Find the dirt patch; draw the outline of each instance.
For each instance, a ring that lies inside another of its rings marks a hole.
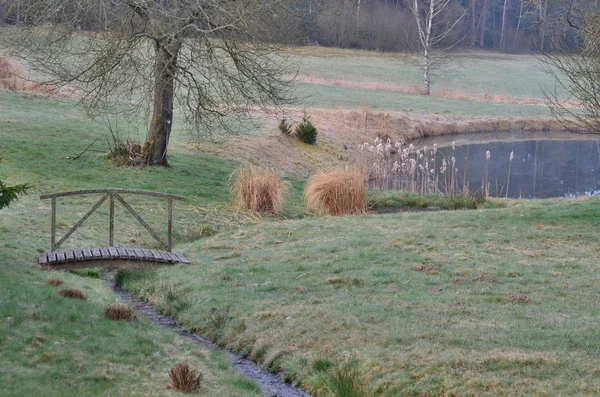
[[[429,273],[430,272],[438,272],[441,270],[437,265],[431,264],[424,264],[420,265],[415,265],[414,268],[416,271]]]
[[[499,284],[500,282],[495,276],[487,274],[483,274],[478,277],[477,278],[478,281],[482,282],[486,282],[490,283]]]
[[[513,295],[509,295],[505,297],[506,301],[513,303],[525,303],[529,304],[534,302],[531,299],[525,295],[519,294],[515,294]]]
[[[465,307],[469,306],[467,302],[463,301],[455,301],[453,304],[453,306],[458,307]]]
[[[470,282],[471,281],[465,278],[458,277],[453,279],[452,282],[457,285],[460,285],[464,283]]]

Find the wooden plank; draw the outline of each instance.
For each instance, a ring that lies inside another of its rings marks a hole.
[[[179,257],[178,259],[176,255],[172,253],[168,253],[169,258],[170,262],[175,263],[176,263],[180,262]]]
[[[47,264],[48,262],[48,256],[47,252],[46,252],[39,254],[38,263],[43,266]]]
[[[119,259],[127,259],[128,257],[128,255],[124,248],[118,247],[117,246],[117,250],[119,255]]]
[[[81,249],[76,249],[78,250],[74,250],[75,259],[76,261],[80,261],[84,259],[83,250]]]
[[[94,259],[102,259],[102,257],[100,249],[95,247],[91,249],[92,254]]]
[[[119,255],[117,249],[114,247],[108,247],[109,252],[110,256],[110,258],[118,258]]]
[[[136,248],[132,249],[134,250],[136,257],[136,259],[143,259],[145,257],[142,249]]]
[[[67,262],[66,261],[65,253],[61,251],[56,253],[56,262],[61,263]]]
[[[184,200],[186,199],[182,196],[164,193],[142,190],[128,189],[108,188],[106,189],[83,189],[71,191],[67,191],[55,193],[44,194],[40,195],[40,199],[44,199],[62,197],[77,195],[91,194],[112,193],[131,194],[166,198],[170,198],[176,200]]]
[[[74,250],[70,250],[65,252],[66,257],[66,261],[69,262],[75,261],[75,259]]]
[[[163,260],[162,256],[161,256],[159,251],[155,250],[151,250],[152,254],[153,255],[155,260],[159,262],[162,262]]]
[[[179,259],[180,262],[186,264],[190,264],[189,260],[183,255],[179,254],[175,254]]]
[[[145,259],[149,260],[153,260],[154,257],[150,250],[146,249],[141,249],[143,253]]]
[[[103,259],[107,259],[111,258],[110,254],[108,250],[108,248],[102,247],[100,247],[100,251]]]
[[[49,252],[48,255],[48,264],[51,264],[56,263],[56,252]]]
[[[136,258],[136,255],[133,248],[125,248],[125,250],[129,258],[134,259]]]
[[[170,260],[167,254],[167,252],[161,251],[157,251],[161,258],[163,262],[169,262]]]
[[[91,252],[90,248],[85,248],[82,250],[83,252],[84,259],[88,260],[93,259],[92,250]]]

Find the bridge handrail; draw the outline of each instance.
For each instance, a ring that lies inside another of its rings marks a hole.
[[[40,195],[40,199],[45,199],[69,196],[89,194],[112,193],[132,194],[141,195],[160,197],[168,198],[178,200],[184,200],[186,199],[182,196],[165,193],[156,192],[144,190],[127,189],[113,188],[99,188],[97,189],[80,189],[78,190],[50,193]]]
[[[171,252],[172,244],[173,200],[186,200],[183,196],[176,195],[143,190],[111,188],[98,188],[96,189],[84,189],[44,194],[40,195],[40,199],[51,199],[51,252],[54,252],[60,246],[107,200],[109,201],[109,247],[114,247],[114,229],[115,211],[114,213],[115,200],[121,203],[148,232],[165,248],[167,252]],[[57,198],[62,197],[87,194],[103,194],[99,201],[57,242],[56,239],[56,220]],[[167,210],[168,215],[167,224],[167,241],[164,241],[157,233],[121,196],[123,194],[130,194],[166,198],[168,203]]]

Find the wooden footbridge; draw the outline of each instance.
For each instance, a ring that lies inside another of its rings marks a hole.
[[[171,253],[172,243],[173,200],[185,200],[182,196],[161,193],[141,190],[117,189],[88,189],[83,190],[68,191],[41,195],[40,199],[51,199],[51,250],[40,254],[38,261],[42,270],[68,270],[81,268],[155,265],[169,263],[190,263],[184,255]],[[114,247],[114,233],[115,221],[114,217],[115,201],[123,205],[134,218],[164,247],[164,251],[134,247],[135,248]],[[109,201],[108,246],[58,251],[56,250],[107,200]],[[63,237],[56,241],[56,215],[57,199],[61,197],[90,194],[98,194],[102,195],[100,199]],[[124,200],[123,195],[136,195],[149,196],[167,199],[167,241],[163,240],[149,224]]]

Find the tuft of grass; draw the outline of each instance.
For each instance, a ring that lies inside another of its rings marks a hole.
[[[304,193],[304,197],[307,208],[318,213],[333,215],[353,215],[362,214],[366,211],[367,187],[361,172],[355,171],[337,170],[318,174],[309,179],[306,185]]]
[[[530,304],[528,303],[533,303],[532,299],[525,295],[519,294],[512,294],[505,297],[506,301],[513,303],[525,303]]]
[[[237,169],[231,176],[234,181],[231,188],[232,193],[241,207],[254,212],[275,213],[280,212],[283,206],[284,198],[287,191],[287,186],[274,171],[267,169],[255,167]]]
[[[81,277],[96,278],[100,278],[101,274],[101,270],[97,269],[93,269],[89,268],[91,269],[74,269],[69,271],[70,273],[75,274]]]
[[[484,197],[460,194],[456,195],[403,193],[383,194],[379,192],[374,192],[369,195],[368,204],[369,209],[375,212],[382,213],[386,213],[402,211],[442,210],[459,210],[478,209],[485,205],[488,208],[502,207],[503,203],[495,201],[487,201]]]
[[[335,397],[366,397],[373,396],[373,393],[364,378],[364,375],[360,368],[359,363],[354,359],[348,359],[343,362],[334,368],[330,369],[325,379],[325,383],[328,388]]]
[[[46,284],[52,286],[57,287],[63,284],[63,281],[57,278],[51,278],[47,280]]]
[[[124,304],[117,303],[106,306],[103,312],[104,317],[114,321],[136,321],[136,316],[132,307],[128,305]]]
[[[190,394],[196,392],[200,388],[200,384],[203,377],[201,373],[198,373],[190,368],[189,364],[185,363],[179,363],[169,370],[169,386],[174,389]]]
[[[59,291],[59,294],[65,297],[73,299],[86,300],[88,300],[86,296],[81,290],[72,288],[64,288]]]

